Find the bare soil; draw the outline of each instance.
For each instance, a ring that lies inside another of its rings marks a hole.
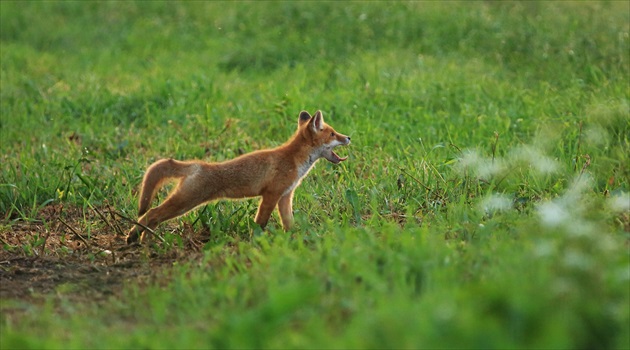
[[[126,245],[124,233],[132,224],[109,208],[64,208],[62,203],[44,207],[32,222],[15,221],[0,228],[0,313],[17,313],[33,304],[41,303],[48,297],[63,294],[64,298],[88,301],[101,301],[119,294],[124,284],[131,282],[142,284],[166,278],[165,270],[175,261],[189,260],[199,257],[204,241],[203,234],[188,235],[183,246],[175,249],[161,249],[159,253],[148,245]],[[156,245],[163,244],[157,240]]]

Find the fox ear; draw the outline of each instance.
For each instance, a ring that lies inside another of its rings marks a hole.
[[[301,111],[299,115],[298,125],[301,125],[307,122],[311,119],[311,115],[306,111]]]
[[[323,128],[324,122],[322,112],[318,110],[314,115],[312,118],[311,122],[311,126],[313,129],[313,131],[318,132],[322,130]]]

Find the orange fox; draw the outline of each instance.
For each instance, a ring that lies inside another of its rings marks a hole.
[[[350,144],[350,137],[338,133],[330,126],[325,123],[321,111],[317,111],[313,116],[303,110],[299,115],[297,131],[287,142],[276,148],[256,151],[219,163],[208,163],[200,161],[179,161],[171,159],[163,159],[155,162],[147,170],[143,178],[139,201],[139,223],[152,229],[162,222],[182,215],[200,205],[212,200],[222,198],[241,198],[263,196],[254,221],[264,228],[268,221],[273,210],[277,205],[284,230],[288,230],[293,222],[292,201],[295,189],[317,161],[322,157],[337,165],[348,157],[339,157],[333,150],[336,146]],[[162,204],[147,211],[159,188],[169,179],[176,179],[179,183]],[[145,228],[135,224],[126,237],[128,245],[142,239]]]

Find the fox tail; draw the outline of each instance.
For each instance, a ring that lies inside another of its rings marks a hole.
[[[157,192],[168,180],[185,176],[186,174],[187,167],[185,163],[171,159],[162,159],[152,164],[147,170],[143,178],[139,200],[139,205],[138,216],[140,217],[146,213]]]

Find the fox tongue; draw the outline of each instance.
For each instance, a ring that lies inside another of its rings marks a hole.
[[[347,160],[348,157],[347,156],[342,158],[343,157],[339,157],[333,150],[332,153],[333,155],[339,162]]]
[[[341,161],[345,161],[348,157],[339,157],[335,152],[331,150],[331,155],[330,157],[326,157],[326,159],[335,164],[337,164],[341,162]]]

